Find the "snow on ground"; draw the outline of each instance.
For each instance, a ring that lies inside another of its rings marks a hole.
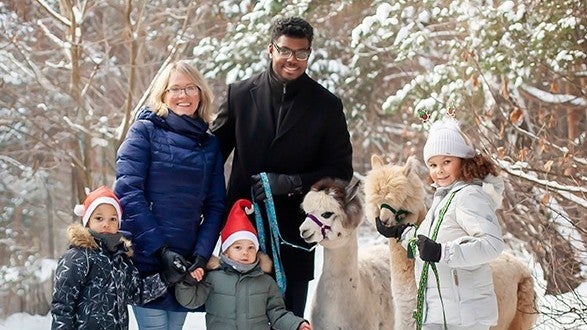
[[[581,285],[574,293],[570,293],[558,296],[543,296],[544,290],[537,287],[537,293],[542,295],[538,300],[542,312],[563,308],[567,304],[570,306],[576,306],[579,313],[582,307],[577,305],[579,301],[587,302],[587,282]],[[50,329],[51,325],[51,316],[30,315],[23,313],[17,313],[11,315],[4,320],[0,320],[0,330],[29,330]],[[571,323],[573,320],[566,320],[560,317],[553,316],[547,317],[541,315],[537,323],[536,330],[567,329],[582,329],[587,330],[587,325],[578,325]],[[375,232],[374,228],[371,225],[363,224],[360,229],[359,246],[365,246],[379,244],[385,244],[386,240]],[[189,313],[183,329],[196,330],[205,330],[205,313]],[[321,247],[316,248],[316,279],[318,278],[321,272],[323,259],[323,252]],[[308,303],[305,315],[307,319],[309,316],[309,310],[315,289],[316,284],[316,280],[310,282]],[[129,326],[130,330],[136,330],[138,329],[133,313],[129,309],[129,314],[130,322]],[[533,270],[536,278],[542,278],[542,273],[540,268],[535,266]],[[537,280],[537,286],[543,285],[543,282]],[[575,318],[586,317],[581,315],[575,315]],[[518,256],[523,257],[519,253],[517,253]]]

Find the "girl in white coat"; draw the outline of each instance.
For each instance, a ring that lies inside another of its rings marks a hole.
[[[430,179],[436,189],[432,205],[422,223],[416,228],[402,223],[388,228],[378,222],[378,232],[388,237],[394,237],[402,241],[402,245],[416,254],[415,275],[418,286],[418,305],[414,315],[418,328],[429,329],[487,329],[497,323],[498,311],[489,262],[502,252],[504,244],[500,227],[494,211],[501,206],[503,181],[497,177],[496,166],[485,156],[478,154],[459,129],[458,122],[450,119],[433,124],[423,151],[424,159],[429,170]]]

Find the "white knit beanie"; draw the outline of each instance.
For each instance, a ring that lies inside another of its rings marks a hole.
[[[453,119],[445,119],[440,121],[433,123],[430,129],[427,141],[426,142],[423,151],[424,160],[426,164],[430,158],[439,155],[452,156],[462,158],[473,158],[476,154],[475,150],[471,145],[467,137],[463,134],[459,128],[459,123]]]

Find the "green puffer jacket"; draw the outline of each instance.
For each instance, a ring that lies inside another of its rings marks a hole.
[[[211,330],[227,330],[236,329],[243,330],[247,329],[254,330],[270,329],[285,330],[295,330],[305,320],[286,310],[283,298],[274,279],[268,273],[271,269],[271,261],[266,255],[259,253],[257,266],[248,272],[242,274],[213,256],[207,267],[212,270],[207,271],[203,280],[194,286],[183,283],[178,283],[175,288],[175,295],[178,302],[188,308],[196,308],[205,303],[206,317],[206,329]]]

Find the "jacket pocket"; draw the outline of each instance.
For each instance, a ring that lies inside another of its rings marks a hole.
[[[256,319],[260,317],[266,320],[266,305],[267,297],[262,294],[254,293],[249,295],[248,300],[249,298],[248,305],[248,319]]]
[[[457,277],[459,285],[457,287],[462,325],[469,325],[487,319],[487,315],[482,315],[487,311],[493,311],[494,300],[492,299],[493,293],[492,277],[490,268],[481,266],[473,269],[455,269],[453,270]]]

